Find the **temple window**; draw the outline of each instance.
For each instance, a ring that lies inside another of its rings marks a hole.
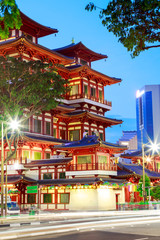
[[[82,59],[80,59],[80,64],[83,65],[87,65],[88,63],[88,62]]]
[[[98,163],[103,163],[101,164],[105,163],[106,165],[107,161],[107,156],[98,155]]]
[[[59,175],[60,180],[61,179],[65,179],[66,177],[65,176],[65,172],[60,172]]]
[[[43,175],[43,179],[52,179],[52,173],[44,173]]]
[[[91,96],[95,97],[96,93],[96,89],[91,87]]]
[[[50,135],[51,131],[51,123],[50,122],[46,122],[46,134],[49,135]]]
[[[34,132],[41,133],[41,120],[35,119],[34,120]]]
[[[29,159],[29,151],[27,150],[23,150],[23,154],[22,152],[23,156],[23,158],[25,158]]]
[[[73,130],[69,132],[70,140],[72,141],[76,141],[80,140],[80,131],[78,130]]]
[[[64,139],[66,139],[65,135],[66,137],[66,131],[64,130],[60,130],[60,139],[66,140]]]
[[[77,84],[75,85],[73,85],[70,92],[70,95],[74,95],[79,94],[79,85]]]
[[[61,193],[60,196],[60,203],[63,204],[69,204],[69,193]]]
[[[84,155],[82,156],[77,156],[77,164],[81,164],[92,163],[92,159],[91,155]]]
[[[53,137],[56,138],[57,136],[57,132],[55,128],[53,130]]]
[[[102,92],[103,91],[99,90],[99,99],[102,100]]]
[[[43,194],[43,199],[44,201],[42,202],[47,203],[52,203],[52,194]]]
[[[50,159],[50,153],[45,153],[46,156],[45,157],[46,159]]]
[[[32,41],[32,36],[26,33],[24,33],[25,37],[30,41]]]
[[[87,95],[88,93],[88,86],[86,85],[84,85],[84,94]]]
[[[41,152],[34,152],[34,160],[40,160],[41,158]]]
[[[27,203],[30,204],[35,204],[36,202],[36,194],[27,194]]]
[[[100,138],[103,142],[103,133],[100,133]]]

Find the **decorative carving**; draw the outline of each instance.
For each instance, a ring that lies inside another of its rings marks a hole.
[[[4,50],[0,50],[0,55],[4,57],[6,56],[6,51]]]
[[[21,45],[20,43],[17,47],[17,49],[21,55],[22,54],[26,51],[26,48],[22,42]]]
[[[87,76],[88,80],[94,80],[94,75],[92,74],[88,74]]]
[[[37,51],[32,49],[30,49],[29,48],[28,53],[30,56],[30,58],[32,58],[36,56],[37,55]]]
[[[79,72],[79,76],[81,77],[85,77],[87,74],[87,68],[84,68],[83,70]]]

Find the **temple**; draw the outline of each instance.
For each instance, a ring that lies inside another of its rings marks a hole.
[[[116,209],[117,204],[125,202],[129,193],[128,183],[134,172],[124,166],[117,165],[117,160],[114,156],[115,153],[121,153],[127,149],[126,146],[105,142],[105,128],[114,126],[122,123],[122,120],[113,119],[105,116],[112,107],[112,102],[104,98],[104,87],[121,82],[121,79],[108,76],[91,68],[91,62],[107,58],[107,55],[100,54],[91,50],[82,43],[73,44],[57,49],[49,49],[38,44],[38,38],[57,33],[57,29],[47,27],[40,24],[31,19],[21,12],[21,16],[23,25],[20,30],[11,28],[9,38],[0,41],[0,56],[21,57],[26,60],[40,60],[52,62],[54,64],[59,64],[57,71],[63,78],[68,79],[71,90],[58,105],[56,108],[46,112],[42,112],[39,116],[32,116],[26,122],[18,146],[16,154],[8,163],[8,193],[13,200],[18,202],[22,210],[29,209],[33,204],[42,210],[109,210]],[[5,144],[5,156],[6,158],[9,150]],[[160,175],[156,173],[154,179],[159,179]]]

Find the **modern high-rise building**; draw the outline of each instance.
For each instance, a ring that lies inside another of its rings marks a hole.
[[[138,149],[141,149],[142,139],[143,143],[147,143],[150,139],[153,142],[159,143],[160,141],[160,85],[145,85],[144,87],[137,91],[136,96],[136,109],[137,127],[137,131]]]

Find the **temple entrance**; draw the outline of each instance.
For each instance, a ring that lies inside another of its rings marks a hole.
[[[116,200],[116,210],[118,210],[119,199],[119,195],[121,194],[115,194]]]

